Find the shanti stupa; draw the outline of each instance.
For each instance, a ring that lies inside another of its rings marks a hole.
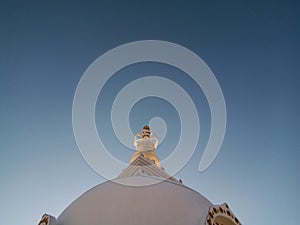
[[[113,181],[107,181],[94,187],[82,195],[72,203],[56,218],[45,213],[38,225],[241,225],[240,221],[235,216],[226,203],[219,205],[214,205],[207,199],[199,193],[184,185],[181,181],[169,175],[160,165],[160,161],[156,154],[156,148],[158,144],[158,139],[148,126],[144,126],[142,133],[138,133],[134,139],[134,143],[136,150],[132,157],[129,166],[123,170],[119,176]]]

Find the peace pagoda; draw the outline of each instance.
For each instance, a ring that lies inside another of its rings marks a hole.
[[[85,193],[78,198],[65,209],[57,218],[47,214],[43,215],[38,225],[242,225],[226,203],[219,205],[215,205],[199,193],[184,185],[181,181],[169,175],[160,165],[160,161],[156,153],[156,149],[158,145],[158,139],[154,132],[150,130],[149,126],[144,126],[142,132],[137,134],[134,139],[134,144],[136,150],[132,157],[129,166],[122,171],[118,177],[113,180],[105,182],[96,186]]]

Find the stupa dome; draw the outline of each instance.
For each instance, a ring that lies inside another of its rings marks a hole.
[[[69,206],[65,210],[57,219],[57,225],[150,225],[164,225],[168,224],[179,225],[189,225],[204,224],[209,208],[213,205],[205,197],[193,190],[181,184],[169,180],[165,180],[151,185],[141,186],[132,186],[136,182],[140,183],[144,182],[147,183],[149,179],[159,179],[154,177],[135,176],[120,178],[122,184],[110,181],[100,184],[85,193],[76,200]],[[124,185],[125,182],[129,185]]]
[[[156,148],[158,144],[158,138],[146,125],[141,133],[138,133],[134,139],[134,144],[136,147],[136,152],[134,153],[129,166],[123,170],[119,176],[114,180],[105,182],[94,187],[82,195],[67,207],[57,219],[51,215],[44,214],[39,225],[242,225],[234,215],[226,203],[219,205],[214,205],[199,193],[184,185],[181,181],[169,175],[160,165],[159,159],[156,154]]]

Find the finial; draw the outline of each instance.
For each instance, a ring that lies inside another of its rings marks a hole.
[[[150,127],[147,125],[146,124],[143,128],[142,133],[142,138],[149,138],[150,139],[151,134]]]
[[[150,127],[147,125],[146,124],[143,128],[143,129],[150,130]]]
[[[141,133],[137,133],[134,138],[134,146],[140,151],[145,151],[154,150],[157,148],[159,139],[158,138],[154,132],[149,129],[151,128],[147,125],[145,125]]]
[[[136,148],[136,151],[133,156],[131,160],[131,163],[141,152],[144,156],[144,157],[154,161],[156,165],[157,164],[159,167],[159,160],[156,154],[156,149],[158,145],[159,140],[158,138],[153,131],[151,131],[149,126],[147,125],[146,124],[143,128],[142,132],[138,132],[134,137],[134,143],[133,143]]]

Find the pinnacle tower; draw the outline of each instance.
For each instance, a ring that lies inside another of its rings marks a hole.
[[[160,161],[157,155],[156,154],[156,149],[158,145],[159,141],[159,140],[156,134],[152,131],[148,125],[146,125],[145,127],[144,125],[142,132],[138,132],[134,137],[134,143],[133,143],[136,148],[136,150],[131,159],[130,164],[132,164],[138,156],[142,154],[144,158],[148,159],[152,161],[158,166],[160,167]]]

